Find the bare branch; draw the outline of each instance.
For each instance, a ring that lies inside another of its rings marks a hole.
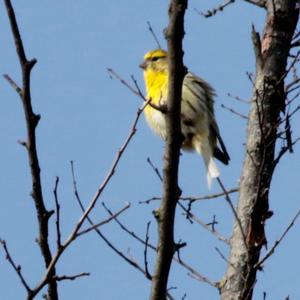
[[[111,68],[107,68],[109,75],[114,77],[118,80],[133,93],[142,99],[142,100],[155,109],[165,114],[166,112],[166,107],[162,106],[158,106],[153,103],[151,103],[151,99],[146,99],[145,97],[138,86],[138,85],[136,81],[133,76],[132,76],[136,89],[135,89],[125,80],[112,69]]]
[[[148,21],[147,20],[148,29],[152,35],[159,49],[163,49],[162,48],[157,37],[157,36],[154,31],[152,27],[150,22]]]
[[[201,274],[180,258],[178,253],[178,258],[175,257],[177,256],[173,256],[173,260],[180,265],[186,269],[195,276],[199,279],[207,278]],[[117,218],[113,219],[120,227],[123,230],[131,236],[140,243],[144,245],[145,246],[146,245],[146,241],[142,238],[138,236],[135,232],[129,229]],[[203,280],[203,282],[205,282],[214,287],[217,287],[217,284],[207,279],[207,281]],[[154,251],[157,252],[157,248],[155,246],[148,242],[148,248],[149,248]],[[104,207],[109,214],[112,215],[112,213],[108,207],[104,204],[103,205]]]
[[[4,76],[15,89],[21,98],[23,106],[27,129],[27,137],[26,148],[27,150],[32,180],[32,192],[31,194],[35,204],[38,219],[39,229],[39,235],[38,240],[41,251],[46,267],[48,267],[52,259],[52,255],[48,241],[48,221],[53,212],[46,209],[43,197],[41,180],[40,175],[40,169],[36,143],[36,135],[35,131],[41,116],[34,113],[31,102],[30,79],[32,69],[36,62],[37,59],[27,60],[23,44],[16,19],[15,13],[10,0],[4,0],[5,5],[11,28],[13,35],[16,50],[22,72],[23,85],[21,90],[8,76]],[[48,288],[48,295],[51,300],[58,300],[56,280],[50,280]],[[55,268],[53,267],[49,275],[51,277],[55,277]],[[27,297],[32,299],[31,294]]]
[[[13,259],[9,251],[5,240],[0,239],[0,243],[2,246],[6,255],[6,258],[13,268],[17,274],[19,278],[20,279],[22,284],[25,288],[28,294],[29,294],[32,292],[23,275],[21,270],[21,266],[16,264]]]
[[[54,195],[55,204],[56,210],[56,222],[55,220],[56,225],[57,243],[57,248],[58,250],[61,246],[61,238],[60,221],[60,206],[58,200],[58,196],[57,192],[59,181],[59,177],[56,177],[55,182],[55,186],[53,191]]]
[[[159,171],[157,167],[156,168],[149,157],[148,156],[147,161],[148,163],[151,167],[155,173],[158,177],[161,182],[163,181],[163,178]]]
[[[80,236],[88,233],[93,230],[102,226],[110,222],[121,214],[126,210],[129,208],[130,208],[131,204],[129,203],[128,202],[125,206],[115,213],[108,218],[98,223],[94,224],[90,227],[84,230],[78,232],[76,238]]]
[[[36,294],[46,285],[53,276],[50,275],[60,257],[62,254],[74,240],[76,240],[80,234],[80,230],[85,220],[88,220],[93,227],[94,224],[89,217],[90,213],[95,206],[100,196],[115,173],[116,169],[121,158],[128,145],[132,139],[135,134],[138,121],[144,109],[149,101],[146,101],[142,107],[138,110],[135,118],[130,132],[128,136],[123,144],[120,148],[113,163],[111,168],[107,174],[106,178],[103,181],[98,188],[94,196],[90,202],[87,208],[83,210],[83,214],[82,215],[76,224],[73,230],[69,236],[64,242],[61,246],[56,252],[48,266],[46,271],[44,277],[34,290]],[[99,224],[92,228],[93,229],[100,233],[102,239],[104,239],[109,246],[117,253],[137,268],[144,272],[138,265],[131,261],[124,255],[119,251],[103,236],[97,228]],[[73,182],[75,191],[76,199],[80,201],[79,195],[78,195],[75,177],[73,177]],[[73,162],[71,162],[72,169],[72,173],[74,176]],[[81,206],[82,210],[83,208],[82,204]]]
[[[9,19],[11,28],[13,35],[15,46],[20,63],[21,67],[27,64],[28,62],[25,53],[22,40],[16,19],[15,13],[10,0],[4,0],[4,1]]]
[[[180,197],[179,200],[184,201],[189,201],[191,202],[209,200],[214,199],[227,195],[223,192],[219,193],[202,196],[188,196]],[[149,199],[141,201],[139,201],[139,204],[148,204],[153,201],[159,201],[163,198],[156,196]],[[235,193],[239,191],[238,190],[236,187],[235,189],[231,189],[227,190],[227,194]]]
[[[193,273],[188,273],[189,276],[194,279],[200,282],[203,282],[208,284],[213,287],[218,288],[218,283],[210,281],[207,277],[200,275],[202,276],[198,276]]]
[[[185,213],[187,217],[192,219],[194,221],[200,225],[205,229],[207,230],[211,233],[219,240],[226,243],[227,244],[229,244],[229,240],[223,236],[216,230],[211,228],[212,227],[206,224],[194,215],[191,211],[186,208],[179,202],[178,204],[182,209]]]
[[[278,83],[284,80],[291,71],[293,70],[296,63],[299,62],[300,58],[300,50],[298,50],[291,63],[287,69],[279,80]]]
[[[285,86],[285,89],[286,93],[290,93],[294,91],[296,89],[300,87],[299,85],[296,87],[293,86],[300,82],[300,78],[295,78],[294,80]]]
[[[230,93],[226,94],[229,96],[227,97],[230,97],[242,103],[246,104],[250,104],[251,102],[251,101],[243,99],[238,96],[235,96]]]
[[[134,260],[126,255],[121,251],[114,246],[110,240],[97,228],[94,228],[95,233],[106,243],[108,247],[112,249],[116,254],[132,266],[143,274],[144,274],[146,278],[147,278],[145,270]],[[73,182],[74,194],[78,204],[79,205],[82,212],[86,211],[85,210],[85,209],[80,198],[77,186],[77,182],[76,180],[74,167],[74,163],[75,162],[71,161],[71,166],[72,178]],[[89,216],[87,216],[87,220],[91,226],[94,226],[94,222],[92,220]],[[117,216],[113,219],[117,222]],[[105,204],[103,202],[102,205],[106,208]],[[111,217],[113,214],[111,211],[110,213]]]
[[[90,276],[90,273],[88,272],[84,272],[74,275],[65,275],[59,276],[57,275],[53,278],[57,281],[70,280],[72,280],[72,281],[78,278],[83,277]]]
[[[152,280],[152,277],[148,269],[148,265],[147,254],[149,238],[149,230],[151,222],[148,222],[147,225],[146,236],[145,240],[144,257],[144,261],[146,276],[149,280]]]
[[[238,112],[233,109],[228,107],[223,104],[221,104],[221,107],[238,116],[242,118],[243,119],[249,120],[248,119],[248,117]]]
[[[163,194],[163,198],[159,209],[156,213],[156,219],[158,223],[159,240],[158,242],[159,246],[156,258],[155,269],[153,276],[150,300],[164,300],[166,297],[169,273],[174,253],[177,250],[174,241],[174,225],[176,206],[179,197],[181,193],[178,186],[178,170],[180,151],[182,140],[180,117],[181,106],[182,84],[186,71],[183,62],[182,40],[184,35],[184,17],[187,6],[187,0],[171,0],[169,7],[169,24],[164,33],[168,43],[168,92],[166,120],[166,137],[164,159]]]
[[[18,85],[8,74],[4,74],[3,76],[8,82],[12,87],[19,95],[21,98],[22,96],[22,90]]]
[[[236,0],[226,0],[224,3],[216,7],[211,9],[204,13],[205,12],[200,12],[197,10],[195,11],[199,14],[206,18],[207,18],[211,17],[215,15],[219,12],[221,12],[228,6],[236,2],[234,1]]]
[[[215,247],[215,249],[220,256],[226,263],[230,263],[227,259],[219,249],[218,247]]]
[[[285,237],[291,228],[294,226],[295,222],[299,216],[300,214],[300,210],[298,210],[296,214],[290,223],[284,231],[278,240],[276,240],[273,246],[268,252],[254,267],[258,269],[262,267],[266,260],[272,255],[273,255],[276,249]]]
[[[243,241],[246,248],[247,246],[246,237],[242,226],[241,221],[238,216],[233,204],[226,189],[223,184],[219,177],[217,180],[219,184],[225,195],[225,199],[228,204],[229,204],[230,208],[232,211],[236,221],[237,221],[240,231],[243,237]]]
[[[107,68],[107,70],[111,78],[114,77],[118,80],[133,93],[137,96],[142,98],[142,100],[146,102],[147,100],[143,95],[143,94],[139,92],[140,91],[134,89],[131,85],[118,74],[112,69],[111,68]]]
[[[224,196],[234,193],[238,192],[238,188],[234,188],[232,189],[226,190],[226,193],[222,192],[221,193],[211,194],[203,196],[196,196],[180,197],[180,200],[187,201],[193,201],[191,202],[198,201],[209,200],[218,198]]]
[[[299,137],[290,144],[292,145],[287,145],[282,147],[277,156],[274,160],[274,166],[276,166],[279,162],[283,155],[288,151],[290,151],[291,147],[295,145],[300,139]]]

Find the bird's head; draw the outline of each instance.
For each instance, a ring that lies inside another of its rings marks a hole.
[[[139,65],[146,73],[146,71],[161,72],[167,72],[168,68],[168,62],[167,53],[166,51],[161,49],[156,49],[158,50],[153,50],[146,53],[144,57],[144,61]]]

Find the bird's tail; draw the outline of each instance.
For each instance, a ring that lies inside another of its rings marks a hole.
[[[203,142],[198,144],[196,147],[196,151],[203,157],[207,172],[207,179],[208,187],[210,190],[212,183],[213,179],[214,179],[220,176],[220,172],[215,162],[213,157],[213,153],[210,146],[208,140],[207,142]]]

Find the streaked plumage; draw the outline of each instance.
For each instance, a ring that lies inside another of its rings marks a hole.
[[[214,159],[214,157],[227,165],[230,159],[224,144],[219,133],[219,129],[214,116],[213,98],[215,94],[214,90],[206,81],[189,72],[184,76],[182,91],[181,118],[181,127],[184,140],[182,147],[185,150],[194,150],[203,156],[207,171],[207,176],[208,186],[210,187],[213,178],[219,177],[220,173]],[[166,51],[160,49],[148,52],[144,57],[144,61],[140,66],[144,71],[144,77],[147,94],[147,98],[151,100],[155,105],[160,105],[165,104],[167,100],[168,84],[168,60]],[[148,105],[145,110],[146,119],[152,129],[165,140],[166,134],[165,117],[162,112]],[[217,146],[217,141],[220,147]]]

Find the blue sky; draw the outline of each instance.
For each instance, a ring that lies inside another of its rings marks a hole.
[[[141,100],[117,81],[109,78],[106,68],[110,67],[129,81],[132,74],[143,87],[142,73],[138,66],[145,52],[157,46],[147,27],[147,21],[150,21],[162,44],[166,45],[162,33],[168,22],[167,13],[168,1],[118,1],[112,0],[94,1],[27,1],[13,2],[28,58],[37,58],[38,62],[32,73],[32,99],[34,110],[42,116],[37,132],[38,144],[45,200],[49,209],[54,207],[52,192],[56,175],[60,177],[59,196],[61,206],[63,238],[67,237],[80,215],[80,211],[73,195],[70,160],[75,161],[78,185],[83,202],[87,204],[106,174],[119,148],[128,134]],[[220,165],[223,180],[227,188],[237,187],[243,159],[247,124],[244,120],[221,108],[221,104],[231,107],[246,115],[249,107],[227,96],[228,92],[249,100],[253,89],[245,73],[254,71],[254,58],[250,36],[252,22],[260,32],[265,18],[262,10],[240,1],[213,18],[207,19],[200,16],[195,10],[203,11],[219,3],[215,1],[195,1],[190,1],[186,17],[184,48],[185,52],[184,61],[188,68],[212,84],[217,92],[215,108],[220,130],[231,157],[231,164],[227,167]],[[5,80],[0,79],[1,102],[0,119],[1,148],[0,165],[1,206],[0,213],[0,237],[6,240],[14,258],[20,264],[29,283],[34,286],[43,275],[42,260],[36,243],[37,225],[33,202],[30,197],[30,180],[26,152],[16,141],[25,138],[25,125],[20,99]],[[100,203],[104,201],[111,209],[118,210],[128,200],[132,207],[122,215],[121,220],[140,235],[145,236],[147,222],[151,221],[151,242],[156,244],[156,224],[151,212],[160,204],[141,205],[137,202],[161,195],[161,184],[145,160],[149,157],[158,168],[162,169],[163,142],[151,132],[142,116],[136,135],[123,156],[116,173],[92,215],[96,222],[108,217]],[[59,283],[60,299],[148,299],[150,283],[138,272],[114,254],[95,234],[91,233],[75,242],[62,257],[57,267],[59,274],[73,274],[85,271],[91,272],[91,277]],[[266,263],[264,271],[259,274],[254,299],[262,299],[262,293],[266,290],[269,299],[282,299],[290,294],[292,300],[300,297],[299,287],[300,272],[297,264],[300,245],[298,221],[275,253]],[[279,237],[300,206],[298,202],[299,147],[295,145],[295,154],[285,156],[275,172],[270,196],[270,208],[276,213],[267,223],[269,247]],[[220,280],[226,268],[226,264],[214,249],[218,247],[226,256],[229,249],[197,225],[187,222],[178,208],[175,237],[189,243],[181,252],[182,258],[213,281]],[[202,159],[195,154],[185,153],[181,157],[179,182],[184,195],[204,195],[208,193]],[[189,277],[186,270],[173,264],[169,285],[177,288],[171,292],[179,300],[186,292],[188,299],[219,299],[216,290]],[[1,45],[0,74],[7,73],[20,84],[20,71],[4,5],[0,2],[0,33]],[[229,238],[234,218],[223,198],[194,204],[194,212],[202,221],[209,222],[215,214],[219,223],[217,229]],[[143,247],[112,223],[101,228],[118,247],[143,265]],[[0,278],[6,278],[0,292],[3,299],[24,299],[25,291],[0,250]],[[294,138],[299,136],[299,119],[296,115],[292,121]],[[52,250],[55,246],[55,227],[52,218],[51,227]],[[150,272],[155,258],[149,250]],[[211,192],[218,192],[219,188],[214,184]],[[237,195],[231,198],[236,203]]]

